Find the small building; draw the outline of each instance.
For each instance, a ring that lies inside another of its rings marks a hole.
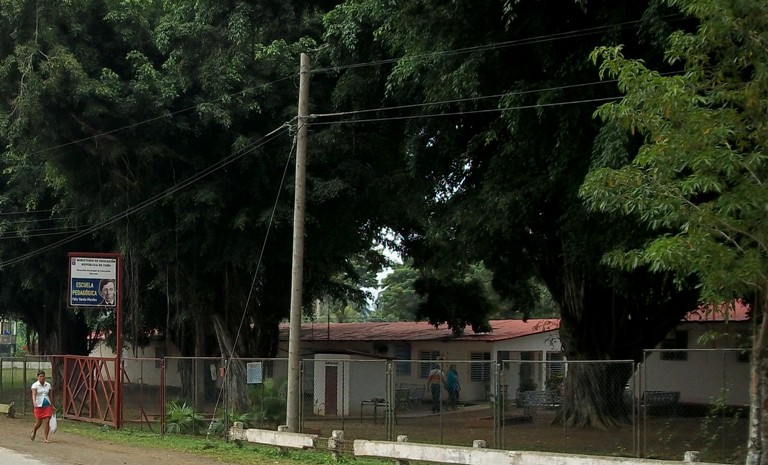
[[[384,398],[386,389],[386,357],[382,357],[365,354],[341,352],[337,353],[318,353],[311,364],[313,380],[312,386],[313,414],[324,416],[349,416],[352,411],[364,401],[374,398]],[[372,396],[368,386],[372,385],[379,387]]]
[[[319,389],[335,389],[335,393],[324,392],[323,396],[342,398],[342,393],[351,386],[351,380],[342,380],[334,387],[328,387],[328,377],[319,380],[317,370],[326,370],[330,363],[338,363],[337,357],[331,362],[318,363],[329,354],[345,353],[348,360],[369,360],[354,363],[354,369],[368,374],[361,377],[352,390],[362,399],[383,398],[386,392],[385,359],[394,361],[394,385],[425,385],[431,366],[437,361],[445,371],[451,365],[455,365],[461,384],[462,401],[484,401],[488,399],[494,366],[504,361],[511,372],[502,380],[507,393],[515,393],[523,379],[533,379],[536,385],[543,387],[551,374],[562,372],[562,359],[558,335],[559,319],[531,319],[526,321],[520,320],[490,320],[492,332],[474,333],[468,330],[456,337],[448,327],[437,328],[425,322],[304,323],[301,329],[302,358],[315,360],[313,364],[314,374],[309,374],[305,364],[305,379],[315,379],[313,384],[305,383],[305,396],[312,395],[315,403],[319,401]],[[278,357],[287,357],[289,325],[281,325]],[[376,377],[368,371],[377,370]],[[316,384],[322,381],[322,388]]]
[[[12,320],[2,320],[0,323],[0,356],[13,356],[16,354],[17,334],[17,322]]]

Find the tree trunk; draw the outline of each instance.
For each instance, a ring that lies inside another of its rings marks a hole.
[[[227,332],[225,324],[220,316],[214,315],[214,328],[222,356],[226,358],[229,362],[226,368],[225,383],[224,388],[228,391],[227,402],[227,408],[233,412],[245,412],[250,410],[250,404],[248,396],[247,376],[245,364],[239,357],[233,342]]]
[[[194,353],[195,357],[194,364],[194,406],[198,411],[202,411],[204,406],[205,392],[205,381],[204,376],[208,376],[205,370],[205,365],[206,361],[200,358],[207,355],[205,352],[205,330],[202,318],[196,318],[194,327],[195,335],[195,340]]]
[[[592,363],[568,363],[568,370],[563,389],[563,407],[559,410],[554,423],[575,427],[595,427],[603,429],[612,429],[631,422],[623,398],[626,383],[632,373],[632,364],[626,363],[590,362]]]
[[[622,397],[627,382],[631,376],[633,366],[630,361],[641,362],[644,349],[654,348],[679,322],[684,315],[696,307],[698,294],[695,290],[679,291],[668,277],[640,270],[623,275],[613,270],[599,269],[587,277],[581,270],[571,271],[567,264],[561,271],[563,278],[560,287],[547,286],[558,291],[552,293],[561,307],[560,338],[564,356],[570,361],[593,361],[593,363],[570,363],[566,374],[564,396],[564,406],[555,419],[555,423],[571,426],[611,429],[627,423],[629,419]],[[612,277],[599,276],[598,271]],[[624,364],[614,361],[627,360]]]
[[[750,407],[748,445],[748,450],[746,460],[746,465],[768,465],[768,454],[763,453],[768,447],[768,432],[765,427],[768,423],[768,309],[768,287],[766,287],[753,304],[757,308],[753,308],[752,316],[756,320],[752,346],[750,370]]]

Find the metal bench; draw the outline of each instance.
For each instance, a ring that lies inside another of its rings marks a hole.
[[[426,388],[424,385],[418,384],[407,384],[403,383],[397,387],[395,393],[396,409],[403,407],[411,411],[421,405]]]
[[[379,408],[387,409],[389,404],[386,399],[380,398],[374,398],[366,400],[362,400],[360,406],[360,421],[362,424],[363,418],[363,408],[368,405],[373,407],[373,412],[374,424],[378,423],[377,422],[377,412]]]
[[[557,408],[561,406],[562,402],[561,396],[555,391],[525,391],[520,393],[517,401],[517,405],[523,408],[526,415],[533,416],[539,407],[552,408]]]
[[[663,407],[676,405],[679,401],[680,395],[680,391],[645,391],[641,401],[646,407]]]
[[[635,412],[643,411],[650,414],[663,414],[667,413],[675,414],[680,397],[680,391],[671,391],[649,390],[640,393],[639,398],[635,397],[631,390],[625,390],[623,398],[624,402],[628,409],[634,409]]]

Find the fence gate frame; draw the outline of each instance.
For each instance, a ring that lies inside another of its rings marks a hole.
[[[54,356],[54,361],[60,360],[59,369],[62,381],[61,385],[62,399],[62,417],[69,419],[110,425],[116,428],[122,428],[122,370],[120,358],[110,358],[64,355],[66,356]]]

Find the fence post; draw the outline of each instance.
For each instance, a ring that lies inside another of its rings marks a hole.
[[[328,441],[328,447],[332,454],[332,457],[337,461],[341,460],[342,456],[343,444],[344,438],[344,434],[343,430],[333,430],[331,436]]]
[[[493,417],[494,439],[495,447],[499,449],[504,448],[503,420],[504,412],[504,404],[505,400],[500,392],[500,378],[505,373],[498,363],[488,362],[493,364],[492,365],[491,395],[494,408]]]
[[[395,435],[395,410],[396,406],[395,391],[396,393],[395,384],[395,379],[392,362],[388,361],[385,366],[386,374],[386,388],[385,395],[386,399],[385,422],[387,430],[387,440],[390,442]]]
[[[686,451],[684,455],[684,460],[682,460],[686,463],[691,463],[700,462],[700,451]]]
[[[398,435],[397,438],[397,442],[400,443],[404,443],[408,442],[408,436],[406,435]],[[396,460],[396,465],[409,465],[409,461],[407,460]]]

